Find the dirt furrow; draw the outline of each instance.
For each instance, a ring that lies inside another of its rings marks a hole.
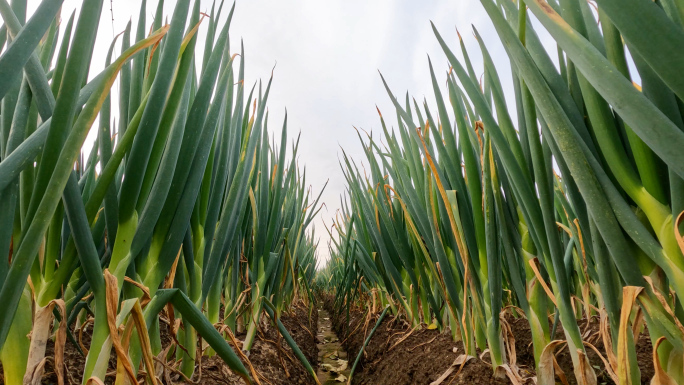
[[[338,336],[332,328],[332,324],[329,313],[324,308],[318,308],[318,332],[317,336],[319,341],[318,346],[318,361],[319,363],[317,373],[318,378],[322,385],[329,385],[343,383],[347,381],[351,367],[347,353],[342,346]]]

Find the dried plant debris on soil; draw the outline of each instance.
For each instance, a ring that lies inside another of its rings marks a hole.
[[[429,384],[441,377],[465,351],[461,342],[454,342],[450,334],[424,328],[414,330],[405,322],[400,319],[387,317],[376,331],[368,345],[353,377],[353,385],[398,385]],[[346,314],[333,318],[333,327],[343,341],[343,345],[352,359],[356,357],[366,337],[378,318],[366,322],[365,315],[360,311],[352,311],[347,324]],[[459,373],[458,366],[441,384],[481,384],[485,385],[512,384],[508,378],[499,379],[494,377],[487,352],[483,355],[478,351],[478,357],[468,360]],[[524,319],[507,316],[507,321],[510,325],[514,336],[517,361],[521,374],[526,377],[534,376],[534,360],[529,323]],[[637,353],[641,372],[642,384],[648,384],[654,373],[652,362],[652,345],[646,330],[640,335],[637,345]],[[605,351],[602,340],[598,337],[599,323],[597,319],[579,321],[580,327],[586,340],[590,342],[605,356]],[[571,358],[566,348],[557,352],[557,360],[570,385],[576,385]],[[597,374],[599,384],[614,384],[605,371],[603,361],[593,350],[588,349],[588,357]],[[565,340],[560,324],[555,335],[556,339]]]
[[[511,328],[516,340],[515,342],[518,365],[522,367],[534,369],[534,358],[529,324],[525,319],[506,316],[507,321]],[[655,373],[652,359],[653,349],[648,330],[644,329],[637,342],[636,348],[642,384],[649,384]],[[578,322],[584,341],[593,344],[605,358],[606,357],[605,348],[599,333],[600,324],[598,318],[594,317],[589,320],[583,319]],[[615,384],[605,371],[603,362],[593,349],[587,349],[587,355],[596,372],[598,384]],[[556,358],[559,365],[566,375],[567,380],[570,385],[578,384],[576,380],[572,374],[573,370],[571,357],[567,348],[557,351]],[[561,323],[559,323],[554,337],[558,340],[565,340]]]
[[[353,377],[353,385],[397,385],[430,384],[441,377],[465,351],[461,342],[454,342],[451,334],[425,328],[413,329],[402,318],[387,317],[376,331],[365,350]],[[262,384],[315,384],[314,379],[308,374],[274,326],[269,322],[262,322],[248,358]],[[157,375],[163,384],[245,384],[218,356],[202,357],[191,383],[184,379],[169,361],[165,367],[157,364]],[[315,368],[318,360],[317,332],[318,314],[300,305],[283,314],[281,320],[311,364]],[[369,318],[360,310],[351,311],[348,323],[346,313],[336,317],[328,303],[333,329],[341,339],[342,346],[348,353],[350,366],[357,355],[366,337],[376,322],[378,316]],[[456,368],[443,380],[442,384],[478,384],[489,385],[512,384],[507,378],[494,378],[487,353],[478,357],[468,360],[460,371]],[[506,319],[515,338],[517,365],[524,376],[534,376],[534,360],[529,323],[524,319],[507,315]],[[648,384],[654,373],[652,361],[652,347],[648,332],[644,330],[640,335],[636,346],[642,384]],[[81,384],[81,374],[86,360],[72,343],[68,342],[65,349],[66,384]],[[599,334],[599,323],[596,318],[578,321],[584,340],[592,344],[605,356],[605,349]],[[557,352],[556,359],[570,385],[576,385],[570,356],[566,348]],[[602,360],[593,350],[588,349],[588,357],[597,374],[599,384],[614,384],[605,372]],[[42,384],[57,384],[53,361],[54,346],[52,341],[48,341],[46,354],[48,358]],[[87,325],[82,333],[74,332],[76,340],[80,338],[84,348],[89,349],[92,329]],[[163,348],[172,347],[173,341],[166,325],[163,321],[160,325]],[[115,379],[116,355],[112,352],[105,384],[113,384]],[[555,339],[564,339],[562,324],[556,330]],[[239,341],[245,335],[237,335]],[[140,380],[145,376],[141,371]]]
[[[275,327],[269,320],[262,323],[248,358],[258,375],[261,384],[284,385],[312,385],[316,382],[306,371]],[[191,382],[184,379],[174,367],[173,362],[168,362],[165,366],[157,363],[157,376],[163,384],[184,384],[233,385],[244,384],[243,380],[233,373],[220,357],[215,355],[211,357],[202,356]],[[301,306],[293,306],[291,312],[282,314],[281,321],[312,365],[316,365],[318,350],[315,335],[317,320],[317,312],[312,312],[310,318],[308,310]],[[85,359],[71,342],[67,342],[65,349],[66,384],[81,384]],[[57,384],[57,379],[53,366],[54,346],[53,342],[49,340],[46,352],[47,362],[41,384]],[[107,385],[114,384],[116,369],[116,356],[113,350],[109,362],[108,374],[104,381]],[[173,341],[169,333],[167,325],[162,322],[160,326],[163,351],[172,347]],[[85,348],[89,348],[92,331],[90,327],[85,327],[82,336],[82,341]],[[0,385],[4,383],[0,364]],[[139,380],[143,380],[145,373],[139,372]],[[244,335],[237,335],[238,340],[244,339]],[[243,360],[244,366],[249,367],[247,361]],[[78,331],[74,336],[78,340]],[[277,347],[280,344],[280,355]],[[206,343],[202,347],[206,349]]]

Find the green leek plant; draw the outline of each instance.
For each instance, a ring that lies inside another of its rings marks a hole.
[[[183,327],[178,336],[185,346],[195,347],[199,334],[236,374],[251,382],[250,375],[223,335],[216,330],[221,303],[226,302],[226,323],[236,333],[236,318],[251,314],[261,320],[264,300],[274,308],[274,322],[300,298],[312,299],[309,281],[313,280],[317,244],[309,225],[320,209],[296,164],[296,143],[287,161],[287,129],[284,123],[279,148],[269,142],[266,107],[271,84],[245,94],[245,49],[233,54],[230,48],[229,29],[235,7],[234,3],[222,25],[223,2],[213,5],[211,15],[200,14],[200,1],[178,0],[164,26],[164,1],[157,2],[154,21],[147,23],[147,2],[143,0],[136,27],[130,23],[111,43],[103,72],[89,75],[104,1],[84,0],[79,12],[60,25],[61,0],[44,0],[28,19],[25,0],[0,1],[0,14],[4,20],[0,53],[0,245],[0,298],[7,307],[0,316],[0,352],[6,384],[21,383],[34,374],[32,361],[45,355],[26,335],[48,335],[53,319],[40,323],[32,319],[63,302],[66,311],[57,321],[71,333],[74,320],[80,324],[93,315],[92,339],[83,374],[83,384],[93,377],[104,380],[112,347],[118,357],[117,383],[136,382],[137,368],[143,363],[150,373],[151,356],[161,353],[160,314],[166,307],[169,318],[181,320]],[[178,349],[182,373],[191,378],[196,368],[197,349]],[[199,25],[209,18],[201,67],[196,50]],[[83,153],[85,139],[97,119],[97,138],[89,153]],[[117,327],[137,330],[123,342]],[[118,96],[118,115],[112,112],[113,97]],[[253,342],[254,333],[243,343],[247,351]],[[110,95],[111,86],[118,81],[118,95]],[[287,343],[295,344],[285,330],[280,328]],[[255,236],[264,242],[252,243]]]
[[[682,327],[684,316],[679,296],[683,258],[677,218],[684,209],[681,203],[682,123],[680,83],[675,75],[679,61],[678,53],[666,58],[664,52],[682,37],[682,9],[678,3],[630,0],[630,7],[611,0],[599,0],[595,11],[584,2],[574,0],[521,2],[481,0],[510,58],[514,100],[507,100],[496,66],[478,32],[474,30],[485,68],[481,83],[462,39],[458,56],[434,28],[451,67],[446,75],[446,92],[440,89],[438,77],[429,62],[437,112],[408,98],[401,103],[383,80],[396,111],[397,125],[388,130],[381,115],[383,146],[371,135],[362,142],[369,171],[360,172],[356,162],[344,156],[343,170],[349,183],[341,219],[334,221],[337,236],[332,237],[330,261],[317,278],[318,286],[335,293],[335,305],[340,313],[356,300],[370,301],[375,293],[384,293],[410,321],[449,327],[456,338],[463,340],[469,354],[488,347],[494,369],[507,362],[504,330],[498,322],[504,307],[519,306],[530,324],[539,379],[549,379],[544,353],[553,338],[548,318],[560,319],[579,383],[596,384],[596,375],[587,361],[585,345],[577,325],[580,318],[598,315],[608,324],[603,337],[613,342],[608,352],[611,373],[623,383],[637,383],[639,376],[630,324],[631,302],[641,307],[656,353],[659,381],[682,381]],[[530,11],[557,43],[558,65],[554,63],[528,19]],[[642,86],[631,84],[636,75],[626,63],[633,61]],[[659,23],[652,28],[643,23],[643,14]]]

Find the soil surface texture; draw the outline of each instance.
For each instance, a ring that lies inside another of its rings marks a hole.
[[[351,377],[353,385],[428,385],[441,379],[440,384],[464,385],[468,384],[501,385],[512,383],[507,377],[497,378],[493,374],[488,353],[477,352],[477,357],[469,358],[462,366],[465,350],[461,342],[455,342],[449,332],[441,333],[424,325],[416,328],[401,318],[387,315],[374,334],[362,354],[358,365]],[[319,309],[312,310],[300,302],[281,316],[282,322],[317,373],[320,384],[327,385],[347,383],[351,368],[366,338],[377,322],[378,312],[369,315],[368,309],[352,309],[349,313],[333,311],[330,298],[323,298]],[[284,385],[314,385],[315,381],[294,354],[270,319],[265,318],[260,323],[254,343],[247,360],[243,359],[244,365],[254,373],[261,384]],[[245,384],[218,356],[203,356],[191,381],[182,377],[171,360],[165,365],[157,364],[157,378],[164,384]],[[505,318],[515,340],[516,366],[520,375],[531,382],[535,369],[529,324],[524,318],[509,314]],[[587,356],[597,375],[599,384],[615,384],[605,370],[605,365],[599,354],[606,359],[606,351],[599,332],[600,326],[596,317],[578,321],[584,341],[594,346],[599,353],[587,347]],[[636,349],[642,384],[648,384],[653,376],[652,346],[648,331],[645,327],[637,341]],[[85,358],[70,340],[65,346],[66,384],[80,384]],[[569,385],[577,385],[567,346],[556,351],[556,360]],[[56,384],[57,380],[54,369],[54,343],[49,339],[46,352],[47,361],[42,384]],[[89,349],[92,329],[90,324],[81,333],[77,330],[73,333],[84,349]],[[175,348],[166,323],[161,322],[162,348]],[[112,352],[105,384],[113,384],[116,370],[116,355]],[[554,337],[557,341],[566,339],[560,323]],[[237,347],[229,340],[234,350],[241,348],[243,333],[237,335]],[[0,385],[2,385],[2,367],[0,363]],[[142,381],[144,373],[140,372],[138,377]],[[199,346],[207,348],[200,340]],[[557,381],[562,383],[557,371]]]
[[[304,385],[315,384],[315,380],[305,369],[286,342],[280,335],[279,330],[268,320],[268,328],[260,327],[257,332],[257,336],[249,356],[249,361],[256,371],[261,384],[286,385]],[[312,367],[316,367],[318,356],[318,349],[315,335],[318,315],[315,311],[310,314],[309,309],[300,304],[292,307],[291,312],[282,314],[281,321],[306,357]],[[223,385],[244,384],[242,380],[230,370],[220,357],[215,356],[210,358],[203,357],[201,384]],[[240,341],[244,340],[244,334],[239,334],[236,338]],[[243,362],[249,371],[248,363],[243,359]],[[193,380],[197,382],[197,374]],[[180,381],[175,383],[188,383]],[[265,325],[262,321],[261,326]]]
[[[478,351],[477,357],[467,360],[462,369],[454,361],[465,352],[462,342],[455,342],[450,334],[428,329],[425,325],[414,329],[407,321],[387,315],[366,347],[352,379],[352,384],[360,385],[428,385],[443,377],[441,384],[481,384],[486,385],[513,384],[508,378],[494,378],[488,352]],[[342,341],[342,346],[349,354],[351,365],[377,320],[377,314],[369,318],[364,309],[351,310],[348,317],[346,312],[335,314],[328,299],[324,304],[331,317],[333,329]],[[529,325],[525,319],[508,315],[506,319],[511,328],[515,341],[517,364],[520,375],[531,382],[536,373]],[[644,330],[639,337],[636,348],[643,384],[648,384],[653,376],[652,347],[648,332]],[[599,322],[597,318],[578,321],[584,340],[593,344],[605,359],[606,353],[599,333]],[[587,347],[588,358],[597,375],[599,384],[615,384],[606,373],[604,363],[595,351]],[[557,351],[556,358],[570,385],[577,384],[573,371],[572,361],[566,347]],[[564,340],[562,325],[558,325],[555,339]]]

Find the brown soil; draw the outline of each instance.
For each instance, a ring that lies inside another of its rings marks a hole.
[[[67,376],[66,384],[81,384],[86,359],[70,341],[66,342],[64,360],[66,368],[65,372]],[[54,368],[54,341],[50,339],[47,344],[45,357],[49,357],[41,383],[47,385],[52,384],[56,384],[58,380]],[[110,357],[107,372],[113,374],[107,376],[105,379],[105,385],[114,384],[117,358],[113,348]],[[82,343],[86,349],[90,349],[92,334],[92,323],[84,329],[82,336]],[[79,334],[77,330],[73,335],[78,342]]]
[[[517,318],[507,315],[506,319],[510,326],[515,337],[516,353],[519,367],[534,371],[534,355],[529,324],[524,318]],[[641,384],[649,384],[655,373],[652,358],[652,346],[647,328],[640,335],[636,347],[638,364],[641,372]],[[604,358],[607,358],[603,341],[599,334],[599,318],[593,317],[588,321],[584,319],[577,322],[584,340],[592,344],[600,351]],[[595,370],[599,384],[615,384],[605,371],[605,366],[603,362],[593,349],[587,348],[587,355],[591,364]],[[557,352],[556,357],[558,363],[565,374],[569,384],[573,385],[578,384],[573,374],[573,368],[571,356],[566,348]],[[565,340],[565,336],[560,321],[554,338],[558,340]]]
[[[314,380],[294,354],[275,326],[270,323],[268,329],[260,328],[249,356],[249,360],[257,372],[262,384],[284,385],[295,384],[307,385],[316,384]],[[310,318],[308,310],[303,305],[293,306],[291,312],[282,314],[281,321],[306,357],[310,364],[315,368],[318,355],[315,333],[317,322],[317,314],[313,311]],[[201,383],[210,385],[227,384],[244,384],[244,382],[235,375],[219,357],[214,356],[210,358],[203,357]],[[278,353],[277,341],[280,341],[282,356]],[[244,339],[244,335],[237,335],[238,340]],[[248,364],[243,360],[244,365],[249,369]],[[175,383],[185,383],[180,381]]]
[[[352,383],[358,385],[399,385],[428,384],[440,377],[464,351],[462,342],[454,342],[450,334],[424,328],[413,330],[406,321],[388,315],[375,332],[354,373]],[[266,320],[259,329],[249,359],[263,384],[299,384],[306,385],[315,383],[271,322]],[[346,314],[338,315],[332,310],[329,299],[324,301],[324,307],[330,314],[332,329],[339,337],[342,347],[348,354],[349,368],[353,364],[364,341],[377,321],[377,314],[367,320],[364,309],[351,310],[348,323]],[[281,320],[311,364],[315,369],[319,358],[317,343],[322,342],[316,336],[318,329],[318,313],[298,304],[282,316]],[[460,385],[470,384],[497,385],[510,384],[510,380],[494,378],[487,353],[480,358],[470,359],[460,371],[456,370],[442,383]],[[517,365],[524,376],[534,376],[534,359],[529,325],[525,319],[507,315],[506,319],[515,337]],[[244,384],[218,356],[204,357],[192,380],[196,384]],[[652,347],[648,332],[644,330],[637,342],[636,350],[643,384],[648,384],[653,376]],[[67,369],[67,383],[80,384],[85,359],[68,340],[65,352],[65,362]],[[598,333],[599,325],[597,318],[578,321],[584,340],[594,345],[605,358],[603,342]],[[600,384],[613,384],[604,367],[603,360],[591,349],[587,349],[589,361],[595,369]],[[569,383],[575,385],[571,358],[566,347],[557,352],[556,358]],[[42,384],[53,384],[57,382],[53,364],[54,344],[49,340],[46,353],[47,361]],[[164,384],[189,383],[170,370],[159,376]],[[117,358],[113,352],[109,361],[109,374],[105,380],[106,384],[113,384]],[[167,326],[162,322],[162,346],[169,346],[172,342]],[[84,331],[82,338],[85,348],[90,346],[91,330],[89,326]],[[559,326],[554,339],[564,339],[562,325]],[[2,384],[2,367],[0,363],[0,385]],[[237,335],[238,340],[244,339],[244,335]]]
[[[352,384],[375,385],[398,385],[429,384],[441,376],[464,351],[462,343],[453,341],[451,335],[424,328],[411,332],[412,328],[406,322],[388,315],[376,331],[368,345],[353,376]],[[377,321],[377,315],[371,318],[367,325],[361,309],[350,312],[348,324],[346,314],[338,316],[330,307],[330,302],[325,303],[332,316],[333,328],[343,341],[342,345],[349,354],[350,365],[352,365],[366,337]],[[481,359],[477,358],[469,360],[460,372],[456,369],[442,384],[511,384],[507,378],[502,379],[494,378],[487,353]],[[534,376],[534,358],[529,325],[525,319],[508,316],[507,321],[511,326],[515,340],[517,363],[521,374],[526,377]],[[651,342],[647,331],[641,334],[637,343],[637,353],[643,384],[648,384],[654,373],[651,356],[652,352]],[[605,356],[605,351],[602,340],[598,335],[599,324],[596,319],[580,321],[580,329],[585,339],[590,342]],[[603,362],[593,350],[587,348],[589,360],[596,372],[600,384],[614,384],[605,372]],[[566,348],[557,354],[557,360],[568,381],[572,385],[577,383],[574,377],[571,358]],[[556,334],[556,339],[565,339],[560,324]],[[393,346],[409,333],[408,338]]]
[[[356,384],[428,384],[438,379],[453,363],[456,357],[464,353],[462,342],[454,342],[450,335],[427,329],[417,330],[392,350],[388,350],[412,329],[389,322],[386,328],[384,323],[377,331],[375,335],[367,347],[368,353],[364,359],[370,362],[357,377]],[[466,364],[459,374],[457,370],[444,381],[445,385],[454,379],[453,384],[508,384],[508,381],[493,378],[491,367],[486,363],[478,359],[473,359]]]
[[[453,364],[455,359],[465,352],[462,343],[453,341],[451,335],[434,330],[422,329],[413,331],[408,337],[395,346],[412,328],[400,320],[388,316],[379,327],[364,350],[364,354],[353,374],[352,383],[360,385],[386,385],[393,384],[400,385],[429,384],[437,379]],[[354,362],[364,341],[377,321],[377,316],[371,319],[366,328],[362,312],[358,311],[350,315],[350,322],[346,325],[346,315],[337,318],[333,316],[333,327],[339,336],[347,336],[342,345],[349,352],[350,366]],[[472,384],[493,385],[510,384],[508,380],[500,380],[493,377],[491,368],[487,363],[476,358],[468,361],[461,371],[456,370],[442,383],[459,385]]]
[[[256,371],[262,384],[282,385],[297,384],[306,385],[315,384],[314,380],[294,354],[275,326],[268,319],[259,329],[249,356],[249,360]],[[317,313],[313,311],[310,318],[308,310],[301,304],[293,307],[289,313],[283,313],[281,320],[312,366],[316,366],[318,351],[315,335],[317,320]],[[200,365],[192,379],[194,384],[245,384],[242,380],[230,370],[226,364],[217,356],[202,358]],[[65,349],[65,364],[67,368],[67,384],[80,384],[85,363],[85,359],[71,342],[67,341]],[[47,362],[41,384],[57,384],[57,377],[54,371],[54,343],[49,339],[46,351]],[[163,384],[188,384],[173,370],[162,371],[161,367],[158,376]],[[113,350],[109,362],[109,371],[104,384],[113,384],[115,379],[116,356]],[[166,324],[161,323],[161,332],[162,346],[166,348],[173,343]],[[88,327],[83,331],[82,342],[87,349],[90,345],[92,329]],[[2,366],[0,363],[0,385],[4,383],[2,373]],[[280,342],[282,357],[282,362],[276,345]],[[245,335],[237,335],[238,340],[243,340]],[[243,361],[249,370],[248,364]],[[74,336],[78,339],[78,333]]]

